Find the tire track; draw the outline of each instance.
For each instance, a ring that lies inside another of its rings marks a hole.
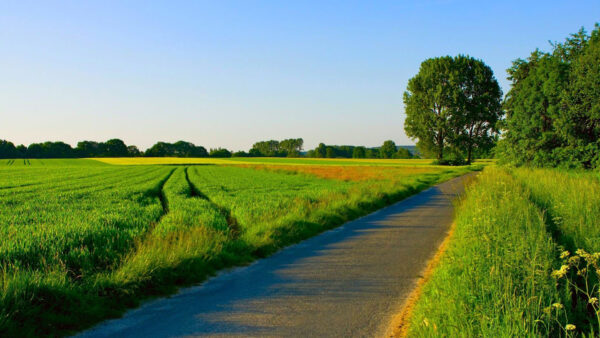
[[[185,167],[185,177],[190,188],[190,196],[193,198],[199,198],[203,199],[207,201],[221,213],[221,215],[225,218],[229,228],[231,231],[233,238],[239,237],[240,231],[240,226],[238,221],[235,217],[230,209],[220,205],[214,202],[205,194],[201,191],[193,184],[189,178],[188,171],[189,167]]]

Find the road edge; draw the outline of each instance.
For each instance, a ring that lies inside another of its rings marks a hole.
[[[385,334],[386,337],[407,337],[409,329],[409,323],[413,310],[421,295],[424,286],[430,279],[435,269],[446,251],[453,236],[455,228],[455,222],[453,222],[450,227],[444,239],[436,251],[433,257],[427,262],[426,266],[418,279],[414,288],[409,295],[402,306],[400,312],[394,316]]]

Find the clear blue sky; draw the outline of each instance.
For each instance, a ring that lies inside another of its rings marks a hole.
[[[482,59],[492,67],[505,92],[509,89],[505,71],[514,58],[525,57],[536,48],[547,50],[549,40],[560,41],[583,26],[590,31],[600,18],[600,1],[293,1],[96,1],[68,1],[1,1],[0,6],[0,138],[26,144],[49,140],[62,140],[73,145],[80,140],[102,141],[116,137],[144,149],[157,141],[185,140],[207,147],[224,146],[234,150],[247,149],[257,140],[303,137],[307,150],[319,143],[375,146],[390,138],[399,144],[414,144],[404,134],[402,92],[424,59],[444,55],[468,54]]]

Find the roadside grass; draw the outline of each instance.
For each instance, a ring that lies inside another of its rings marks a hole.
[[[556,242],[559,246],[571,254],[560,257],[556,254],[557,265],[564,266],[569,271],[558,278],[559,286],[563,292],[562,302],[564,306],[564,313],[570,324],[575,325],[575,332],[592,335],[600,333],[600,323],[598,319],[600,308],[598,301],[592,300],[600,298],[600,289],[598,264],[599,254],[592,255],[600,251],[600,183],[597,172],[581,171],[563,171],[555,169],[516,169],[511,172],[519,181],[531,191],[531,199],[546,215],[546,223]]]
[[[456,228],[447,251],[424,290],[409,321],[409,336],[596,336],[600,331],[600,252],[600,229],[597,224],[600,217],[600,183],[597,172],[542,169],[487,167],[473,186],[469,187],[457,210]]]
[[[426,173],[412,173],[396,180],[383,179],[355,180],[324,179],[310,173],[278,172],[228,166],[161,166],[52,167],[30,167],[20,170],[2,168],[4,175],[0,177],[0,215],[3,219],[0,228],[6,240],[0,246],[7,253],[0,268],[0,336],[61,335],[73,333],[106,318],[117,316],[130,307],[136,306],[144,298],[172,293],[180,286],[198,283],[222,268],[243,264],[272,253],[282,247],[309,237],[406,197],[434,184],[473,170],[478,167],[445,168]],[[29,252],[19,243],[33,243]],[[62,231],[65,224],[70,225],[70,232]],[[28,242],[30,235],[37,240]],[[39,218],[38,212],[48,216]],[[112,229],[126,232],[113,233]]]
[[[543,213],[529,200],[530,194],[517,180],[503,169],[488,167],[479,176],[476,183],[468,187],[464,198],[458,207],[455,230],[447,250],[430,280],[424,287],[422,295],[415,307],[409,325],[409,336],[425,336],[429,337],[452,336],[517,337],[561,334],[560,328],[556,328],[555,321],[544,312],[545,308],[558,301],[561,297],[550,274],[555,260],[556,247],[547,231]]]

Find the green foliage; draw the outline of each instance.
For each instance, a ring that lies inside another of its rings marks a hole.
[[[367,148],[363,146],[352,146],[344,145],[340,146],[336,145],[325,145],[324,143],[320,143],[316,149],[308,151],[306,156],[314,158],[361,158],[408,159],[413,157],[412,153],[407,149],[397,147],[393,141],[387,140],[380,148]]]
[[[196,146],[192,143],[183,141],[179,141],[172,144],[164,142],[159,142],[154,145],[143,154],[148,157],[208,157],[209,155],[205,148],[201,146]]]
[[[487,150],[493,146],[497,132],[496,125],[502,115],[500,102],[502,93],[491,69],[481,61],[468,56],[460,55],[456,57],[449,56],[427,59],[422,63],[418,74],[410,79],[404,97],[406,115],[405,130],[408,136],[418,140],[417,145],[424,155],[434,155],[439,160],[443,160],[445,150],[449,147],[459,149],[465,153],[468,164],[480,149]]]
[[[528,165],[545,167],[592,168],[600,165],[600,28],[597,24],[590,36],[582,30],[578,33],[570,36],[563,44],[555,44],[552,53],[545,53],[535,50],[527,60],[517,59],[508,71],[512,86],[504,102],[507,115],[503,128],[503,138],[499,146],[498,153],[503,162],[518,165]]]
[[[366,148],[362,146],[359,146],[354,148],[352,154],[352,158],[365,158],[366,156]]]
[[[399,147],[396,152],[392,155],[392,158],[397,159],[409,159],[414,157],[412,153],[407,149],[405,148]]]
[[[227,158],[232,157],[232,153],[228,150],[224,148],[216,148],[214,149],[210,149],[209,157],[218,158]]]
[[[0,157],[1,159],[5,159],[22,158],[23,154],[15,147],[13,143],[5,140],[0,140]]]
[[[389,159],[392,158],[397,151],[396,149],[396,145],[392,140],[388,140],[383,143],[383,144],[379,150],[379,155],[380,153],[381,158]]]
[[[256,142],[250,151],[250,155],[254,156],[277,157],[299,157],[302,150],[303,145],[303,141],[302,137],[297,139],[287,139],[280,141],[273,140],[267,141]]]

